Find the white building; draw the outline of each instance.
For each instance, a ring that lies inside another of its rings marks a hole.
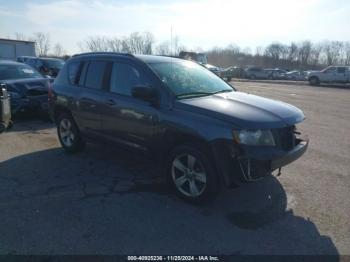
[[[0,59],[13,60],[17,60],[15,59],[19,56],[36,56],[35,51],[35,42],[31,41],[14,40],[8,39],[1,39],[0,37]]]

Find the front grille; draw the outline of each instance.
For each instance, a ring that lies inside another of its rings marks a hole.
[[[289,127],[274,129],[272,131],[273,135],[275,140],[276,146],[284,150],[290,150],[294,148],[295,146],[296,141],[295,134],[295,126],[289,126]]]

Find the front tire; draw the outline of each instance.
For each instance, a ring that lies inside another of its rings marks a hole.
[[[319,79],[316,77],[311,77],[309,80],[309,84],[314,86],[318,86],[320,83]]]
[[[168,179],[170,183],[179,197],[191,203],[197,204],[204,203],[212,199],[217,194],[219,187],[219,180],[215,171],[215,167],[210,155],[206,150],[199,146],[191,145],[183,145],[177,147],[171,152],[168,164]]]
[[[84,143],[81,137],[79,129],[71,115],[66,113],[62,113],[64,114],[60,114],[57,120],[57,131],[59,139],[60,142],[65,151],[70,152],[68,153],[73,153],[81,151],[84,147]]]

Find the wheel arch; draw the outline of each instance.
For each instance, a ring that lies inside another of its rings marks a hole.
[[[312,79],[316,79],[315,84],[313,85],[318,85],[320,82],[320,78],[318,76],[314,75],[312,77],[311,75],[308,79],[309,82],[312,86],[313,84],[312,83]]]
[[[165,173],[169,156],[171,151],[178,146],[183,145],[194,146],[205,153],[212,162],[216,172],[217,172],[220,182],[227,185],[229,184],[222,169],[221,164],[218,160],[219,156],[218,155],[218,149],[221,148],[221,143],[218,143],[218,141],[209,141],[203,137],[199,135],[191,133],[181,132],[177,132],[169,131],[164,134],[163,138],[164,144],[159,157],[160,163],[162,163],[162,168]]]
[[[71,117],[72,115],[71,111],[67,108],[63,106],[57,105],[56,105],[53,110],[53,120],[54,120],[56,124],[59,116],[59,115],[64,114],[62,113],[69,114]]]

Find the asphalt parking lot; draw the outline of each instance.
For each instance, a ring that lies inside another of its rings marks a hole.
[[[60,148],[53,125],[39,120],[19,120],[11,131],[0,135],[0,239],[0,254],[205,254],[350,254],[350,135],[350,89],[250,82],[233,83],[239,90],[288,102],[302,109],[307,118],[300,126],[301,131],[308,134],[311,142],[308,151],[302,158],[283,169],[281,177],[272,177],[232,189],[224,189],[215,201],[205,206],[192,206],[176,198],[162,183],[152,165],[148,160],[123,152],[102,146],[88,145],[84,152],[74,155],[67,154]]]

